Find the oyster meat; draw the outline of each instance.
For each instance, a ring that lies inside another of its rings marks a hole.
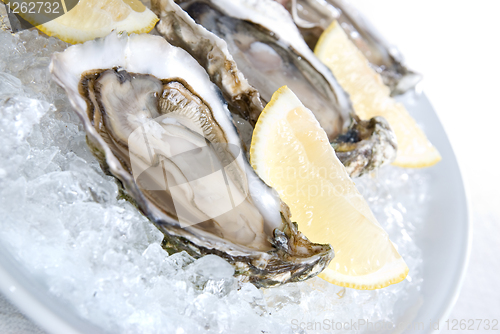
[[[178,0],[176,5],[173,0],[152,0],[152,9],[160,18],[157,28],[158,32],[174,45],[184,48],[206,68],[212,79],[224,93],[229,101],[242,101],[240,90],[252,91],[251,98],[246,100],[251,107],[243,108],[233,105],[230,109],[239,113],[250,125],[254,125],[262,108],[270,99],[273,93],[283,85],[289,86],[306,106],[312,111],[325,131],[345,166],[351,176],[358,176],[391,162],[395,157],[397,144],[393,133],[385,119],[377,117],[369,121],[361,121],[354,113],[348,96],[327,68],[317,59],[304,41],[288,12],[279,3],[269,0]],[[224,63],[224,67],[214,65]]]
[[[292,15],[295,23],[309,46],[313,50],[323,32],[334,20],[338,21],[351,40],[365,56],[373,67],[380,73],[386,85],[390,87],[392,96],[402,94],[411,89],[422,80],[422,76],[408,68],[405,64],[403,56],[398,49],[387,42],[358,10],[351,5],[345,0],[275,0],[283,5]]]
[[[185,51],[171,45],[162,37],[149,35],[131,35],[113,33],[107,37],[71,47],[53,57],[50,67],[54,80],[65,89],[87,132],[87,141],[93,153],[99,160],[104,171],[117,179],[125,197],[138,207],[165,235],[163,246],[170,252],[185,251],[196,257],[214,253],[224,258],[235,267],[236,273],[242,281],[249,281],[260,287],[276,285],[306,279],[319,273],[334,258],[331,246],[312,243],[297,230],[297,225],[291,222],[288,207],[280,199],[277,193],[262,181],[248,164],[242,144],[223,96],[202,67]]]

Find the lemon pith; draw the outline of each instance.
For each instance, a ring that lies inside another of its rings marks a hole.
[[[399,282],[405,278],[408,272],[408,268],[352,181],[330,145],[326,134],[317,121],[312,112],[305,108],[295,95],[285,85],[276,92],[260,116],[253,134],[250,152],[251,164],[261,178],[270,186],[276,189],[284,201],[290,208],[292,215],[292,220],[297,222],[300,230],[313,242],[330,243],[335,250],[335,258],[319,276],[330,282],[342,286],[360,289],[375,289]]]
[[[430,142],[402,104],[397,102],[391,97],[389,88],[385,86],[380,75],[375,70],[371,68],[369,63],[362,53],[350,40],[338,23],[334,21],[322,34],[315,48],[314,53],[333,73],[341,85],[349,94],[355,111],[361,119],[369,119],[375,116],[381,116],[385,117],[395,132],[398,143],[398,152],[394,165],[402,167],[425,167],[433,165],[441,160],[441,156],[437,150]]]

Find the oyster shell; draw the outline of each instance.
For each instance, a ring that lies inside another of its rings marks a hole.
[[[381,75],[386,85],[390,87],[392,96],[402,94],[411,89],[422,80],[422,76],[408,68],[405,64],[403,56],[398,49],[387,42],[357,9],[344,0],[275,0],[287,8],[308,45],[314,50],[319,38],[324,30],[335,20],[339,22],[351,40],[363,53],[370,63]]]
[[[86,130],[88,144],[100,162],[104,171],[116,177],[127,198],[139,208],[165,235],[163,245],[170,252],[185,251],[196,257],[211,253],[221,256],[234,266],[239,277],[258,286],[269,286],[306,279],[319,273],[333,259],[333,251],[329,245],[313,244],[298,231],[296,225],[290,221],[288,208],[279,198],[276,192],[260,180],[246,161],[239,138],[224,100],[216,86],[211,83],[205,70],[186,52],[169,44],[161,37],[149,35],[120,35],[113,33],[107,37],[75,46],[53,56],[50,69],[55,81],[65,89]]]
[[[330,72],[314,55],[302,38],[289,13],[279,3],[269,0],[178,0],[178,5],[172,0],[152,0],[152,9],[161,18],[156,28],[169,42],[186,50],[206,68],[212,79],[221,89],[229,102],[242,101],[239,89],[252,90],[250,106],[246,112],[240,107],[234,105],[230,110],[238,110],[243,119],[254,125],[262,108],[270,99],[273,93],[283,85],[289,86],[315,115],[335,147],[343,153],[338,155],[351,176],[359,176],[390,162],[395,158],[397,145],[391,129],[383,118],[378,117],[370,121],[381,125],[368,127],[369,121],[361,121],[354,113],[348,96]],[[225,66],[213,66],[216,64],[225,64]]]

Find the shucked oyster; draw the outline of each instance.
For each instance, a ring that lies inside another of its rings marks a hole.
[[[380,73],[386,85],[390,87],[392,95],[402,94],[411,89],[422,79],[421,75],[406,67],[403,57],[397,48],[388,44],[370,23],[364,18],[362,14],[345,0],[275,0],[287,8],[293,17],[294,21],[310,48],[314,49],[322,32],[335,20],[339,22],[351,40],[365,56],[373,67]]]
[[[113,33],[106,38],[71,47],[62,53],[54,55],[50,67],[54,79],[65,89],[85,128],[89,145],[105,171],[116,177],[130,200],[165,234],[164,247],[170,251],[185,251],[196,257],[213,253],[224,258],[235,267],[238,276],[259,286],[269,286],[306,279],[320,272],[332,260],[333,252],[330,246],[310,243],[297,229],[297,225],[290,221],[288,209],[274,190],[266,186],[256,175],[246,160],[241,147],[241,141],[232,122],[230,113],[216,86],[211,83],[205,70],[186,52],[169,44],[162,37],[147,35],[118,35]]]
[[[362,121],[354,114],[349,98],[328,69],[317,59],[302,38],[289,13],[279,4],[271,0],[178,0],[178,5],[172,0],[152,0],[152,9],[161,18],[156,28],[169,42],[186,50],[204,66],[214,82],[219,86],[229,102],[234,102],[230,109],[237,112],[253,126],[264,105],[269,101],[273,93],[284,84],[293,90],[308,109],[312,110],[331,141],[340,159],[351,176],[359,176],[394,160],[396,152],[396,143],[394,135],[387,122],[383,118],[377,117],[369,121]],[[253,97],[243,102],[252,107],[241,109],[242,91],[252,93],[242,95]]]

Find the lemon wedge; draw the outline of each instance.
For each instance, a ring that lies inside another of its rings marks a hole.
[[[312,242],[332,244],[336,255],[329,265],[319,276],[333,284],[358,289],[377,289],[402,281],[408,273],[408,267],[383,229],[377,221],[363,197],[358,191],[339,160],[329,142],[326,134],[310,110],[305,107],[290,89],[285,86],[276,91],[261,114],[254,130],[251,144],[250,155],[251,164],[261,178],[270,186],[277,190],[283,200],[289,205],[292,215],[292,220],[297,222],[299,228]]]
[[[147,8],[138,0],[80,0],[75,7],[63,15],[53,20],[37,26],[36,27],[47,35],[56,37],[71,44],[80,43],[100,37],[107,36],[113,29],[119,32],[126,31],[129,33],[146,33],[151,31],[158,21],[157,17],[151,10]],[[37,25],[33,18],[26,16],[25,19],[32,24]]]
[[[348,37],[338,23],[334,21],[322,34],[315,48],[314,53],[333,73],[343,88],[349,93],[355,111],[360,118],[366,120],[376,116],[381,116],[385,117],[395,132],[398,144],[397,156],[393,164],[402,167],[418,168],[431,166],[440,161],[441,157],[437,149],[433,146],[402,104],[397,102],[391,97],[389,88],[385,86],[380,75],[370,67],[369,62]]]

